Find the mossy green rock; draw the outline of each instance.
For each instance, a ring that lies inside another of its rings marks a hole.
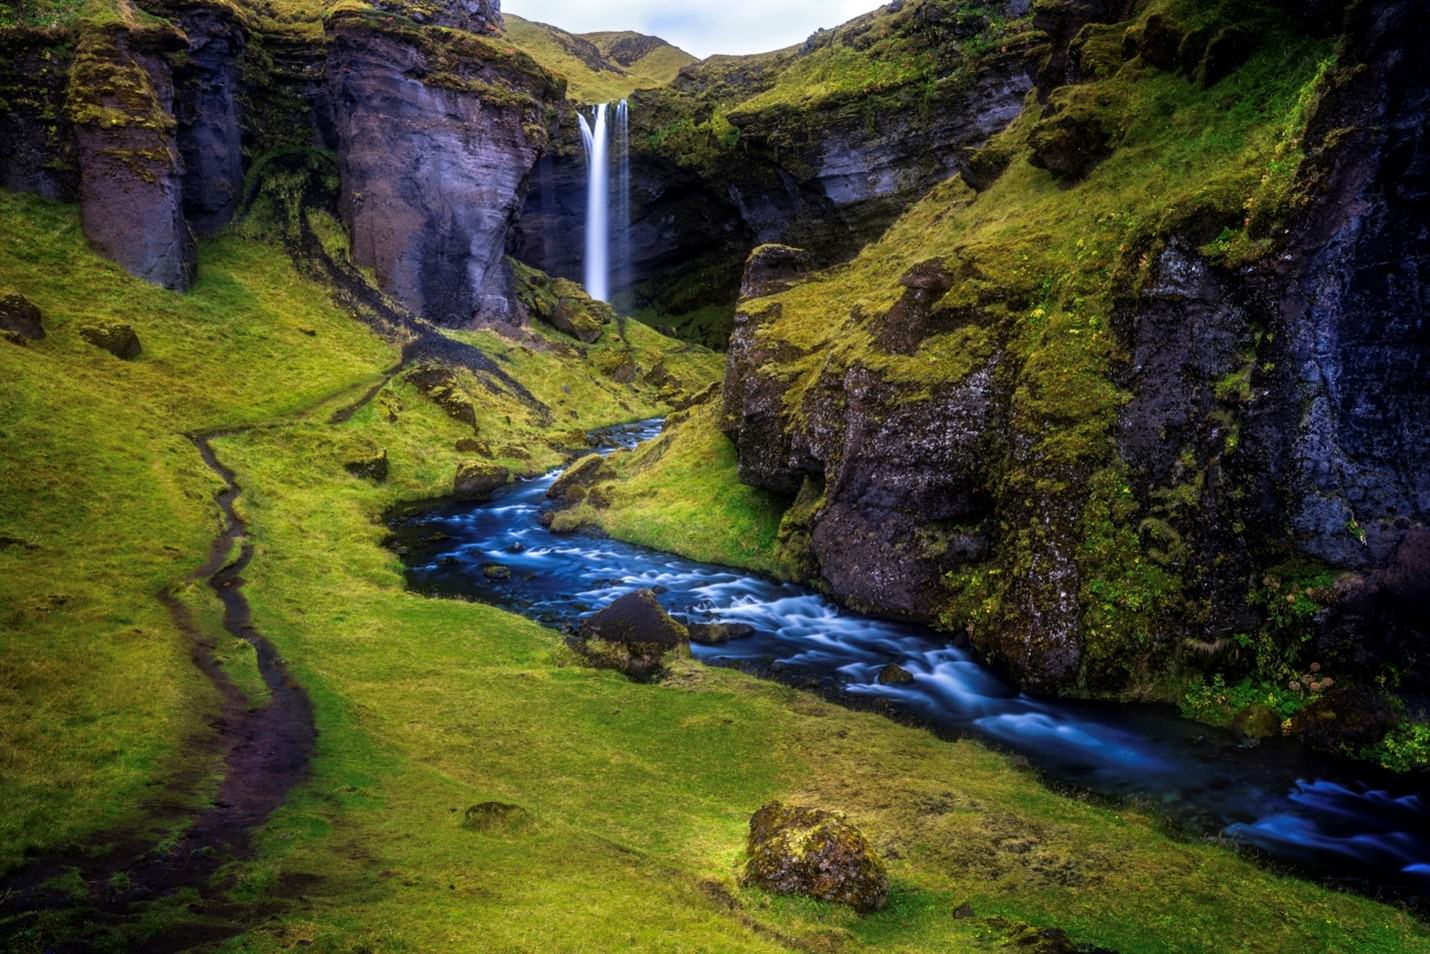
[[[20,294],[0,292],[0,336],[21,344],[29,340],[39,340],[45,337],[40,309]]]
[[[884,864],[864,835],[837,814],[815,808],[788,806],[774,801],[755,812],[750,821],[744,882],[778,894],[805,896],[850,906],[863,913],[882,909],[888,900],[889,884]]]
[[[465,500],[486,500],[493,491],[509,482],[511,478],[510,471],[506,467],[478,461],[467,461],[459,464],[454,479],[452,495]]]
[[[387,479],[389,470],[388,452],[384,449],[378,452],[360,455],[344,463],[344,467],[347,471],[355,476],[378,483],[382,483]]]
[[[141,354],[142,348],[139,338],[132,326],[125,322],[113,321],[106,321],[84,326],[79,329],[80,336],[90,344],[122,360],[134,360]]]

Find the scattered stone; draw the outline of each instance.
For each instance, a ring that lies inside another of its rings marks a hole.
[[[453,447],[460,453],[472,454],[484,457],[492,457],[490,444],[473,437],[467,437],[458,440]]]
[[[493,491],[509,482],[511,476],[507,468],[498,465],[477,461],[459,462],[453,485],[453,495],[464,500],[480,501],[488,499]]]
[[[696,623],[688,625],[691,642],[703,645],[721,645],[731,641],[751,637],[755,631],[754,627],[743,623]]]
[[[141,354],[142,348],[137,334],[131,325],[117,321],[105,321],[80,327],[79,333],[82,338],[93,346],[105,351],[122,360],[133,360]]]
[[[509,580],[512,576],[512,572],[510,568],[497,564],[488,564],[483,567],[483,573],[486,578],[490,580]]]
[[[786,806],[774,801],[755,812],[750,821],[744,882],[778,894],[805,896],[847,905],[863,913],[878,910],[887,902],[889,883],[883,863],[864,835],[837,814],[814,808]]]
[[[584,620],[569,645],[595,667],[617,669],[636,681],[649,681],[663,672],[666,654],[687,650],[690,636],[687,627],[670,617],[650,590],[639,590],[621,597],[602,610]]]
[[[377,483],[382,483],[387,479],[389,471],[389,463],[386,448],[376,453],[363,456],[345,462],[344,467],[347,471],[357,477]]]
[[[975,912],[970,903],[964,902],[953,911],[954,917],[961,920],[971,918],[975,916]]]
[[[878,683],[884,685],[904,685],[911,684],[914,680],[912,673],[898,665],[890,662],[880,672],[878,676]]]
[[[0,336],[16,344],[22,345],[27,341],[39,340],[45,337],[42,321],[42,315],[38,307],[21,295],[14,293],[0,293]]]
[[[465,830],[489,833],[515,833],[527,830],[534,825],[534,818],[527,810],[517,805],[493,801],[488,801],[469,807],[464,813],[461,825]]]

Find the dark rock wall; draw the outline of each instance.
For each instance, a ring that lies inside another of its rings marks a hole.
[[[80,205],[83,230],[93,248],[138,277],[170,289],[186,290],[193,281],[196,257],[194,240],[183,214],[183,171],[173,115],[174,90],[171,70],[164,55],[184,47],[178,32],[151,30],[141,34],[117,29],[87,36],[80,44],[71,73],[70,113],[74,122],[76,153],[80,174]]]
[[[465,61],[479,71],[471,76],[431,85],[416,78],[437,71],[442,53],[353,17],[332,25],[329,66],[342,176],[342,206],[351,233],[354,262],[374,268],[385,290],[412,311],[446,325],[465,325],[477,320],[508,321],[513,315],[512,277],[505,259],[506,233],[522,204],[530,172],[547,141],[542,108],[555,91],[548,76]],[[498,83],[517,89],[500,97],[484,92]]]
[[[184,211],[195,232],[201,236],[213,233],[231,220],[241,202],[244,177],[240,107],[240,67],[245,41],[243,30],[229,17],[207,7],[187,10],[177,19],[188,37],[187,55],[176,73],[177,98],[174,109],[178,123],[178,141],[184,165],[183,194]]]
[[[1342,675],[1373,676],[1390,660],[1410,685],[1430,683],[1430,529],[1430,330],[1426,326],[1426,264],[1430,257],[1430,147],[1426,143],[1430,43],[1413,26],[1417,4],[1385,0],[1353,9],[1334,70],[1313,108],[1298,189],[1304,201],[1277,223],[1270,254],[1237,269],[1215,265],[1198,251],[1221,227],[1186,221],[1149,252],[1145,281],[1119,298],[1113,318],[1124,355],[1117,364],[1116,471],[1132,497],[1108,516],[1175,585],[1178,613],[1155,624],[1145,660],[1162,672],[1186,662],[1187,643],[1221,653],[1235,634],[1257,632],[1266,611],[1250,594],[1273,566],[1292,564],[1339,575],[1334,594],[1316,594],[1325,607],[1306,623],[1307,653]],[[758,330],[781,315],[777,301],[739,309],[727,359],[723,422],[739,451],[741,480],[776,491],[820,496],[809,544],[818,575],[836,596],[881,614],[937,622],[949,572],[982,565],[996,570],[997,622],[974,635],[976,644],[1028,688],[1119,693],[1149,670],[1094,654],[1083,593],[1086,485],[1107,473],[1047,469],[1033,436],[1012,425],[1013,392],[1025,376],[1001,345],[954,385],[913,400],[865,367],[825,372],[792,408],[790,365],[808,356]],[[904,275],[907,293],[883,320],[880,349],[902,354],[943,318],[921,311],[917,292],[927,276]],[[1078,63],[1051,46],[1032,57],[1033,72],[1064,82]],[[1093,3],[1058,6],[1078,21],[1059,28],[1076,35],[1092,7],[1112,17],[1122,12]],[[1014,472],[1064,490],[1008,491]],[[1015,313],[1029,307],[1013,283],[999,289]]]

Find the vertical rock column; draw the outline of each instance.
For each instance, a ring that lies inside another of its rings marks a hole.
[[[195,269],[195,246],[182,209],[182,165],[177,144],[171,73],[161,54],[185,48],[182,35],[168,27],[139,31],[120,27],[85,34],[80,41],[70,74],[68,109],[75,131],[76,154],[80,171],[80,199],[83,230],[94,249],[141,278],[170,289],[183,290],[192,285]]]
[[[374,269],[385,291],[414,312],[446,326],[509,320],[516,314],[512,278],[505,256],[508,230],[522,206],[530,174],[550,136],[546,107],[564,94],[559,82],[524,55],[468,32],[399,26],[393,19],[341,12],[328,19],[331,50],[328,66],[339,146],[343,215],[351,233],[354,262]]]

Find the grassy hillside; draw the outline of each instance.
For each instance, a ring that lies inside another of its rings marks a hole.
[[[396,352],[334,307],[272,247],[233,235],[202,245],[200,285],[188,296],[154,290],[86,250],[73,208],[0,194],[0,281],[44,308],[50,336],[25,348],[0,342],[0,621],[4,642],[1,866],[13,867],[26,849],[80,841],[120,822],[153,817],[157,838],[212,793],[215,764],[187,765],[216,701],[188,663],[188,647],[154,596],[198,566],[216,529],[215,482],[182,432],[251,422],[264,426],[213,441],[220,458],[236,472],[256,557],[244,576],[255,619],[313,700],[320,735],[311,775],[259,834],[256,856],[221,871],[222,909],[194,907],[188,894],[152,902],[140,924],[118,927],[51,914],[29,924],[19,949],[41,950],[60,936],[138,950],[152,932],[199,918],[230,951],[322,950],[967,950],[1008,939],[1027,921],[1125,952],[1216,949],[1401,951],[1430,948],[1426,929],[1394,909],[1261,871],[1220,846],[1169,838],[1146,811],[1100,807],[1053,794],[1008,759],[730,672],[684,664],[670,681],[645,687],[571,664],[557,634],[493,608],[408,594],[378,516],[393,503],[444,492],[473,425],[456,422],[400,375],[343,424],[329,414],[381,381]],[[847,811],[889,857],[895,890],[889,910],[872,917],[738,887],[735,876],[749,812],[774,797]],[[471,335],[552,408],[546,425],[519,403],[469,382],[480,436],[496,459],[528,473],[555,465],[573,430],[662,411],[648,390],[617,385],[570,347],[522,348],[484,332]],[[79,327],[112,316],[134,324],[146,352],[123,363],[84,344]],[[465,808],[490,799],[521,805],[530,823],[486,832],[462,827]],[[633,327],[633,348],[710,379],[716,363]],[[348,475],[345,460],[385,448],[392,472],[384,485]],[[183,592],[206,627],[216,615],[207,589]],[[613,326],[594,351],[627,349]],[[253,663],[233,645],[228,665],[239,674]],[[154,791],[175,804],[156,814]]]
[[[626,97],[633,91],[667,85],[682,68],[697,61],[695,57],[662,41],[629,32],[614,32],[576,35],[552,26],[506,14],[506,34],[510,41],[547,69],[568,80],[568,97],[582,103],[612,102]],[[621,55],[623,43],[639,54],[632,57]]]

